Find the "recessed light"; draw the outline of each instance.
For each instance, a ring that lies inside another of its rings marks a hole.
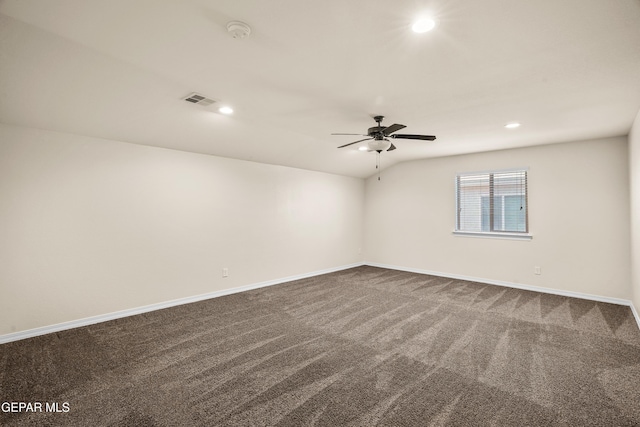
[[[509,129],[513,129],[517,128],[521,126],[521,124],[516,122],[512,122],[505,125],[505,128]]]
[[[360,151],[367,151],[368,149],[368,147],[364,146],[362,146],[357,149]]]
[[[232,114],[233,113],[233,109],[232,108],[227,106],[222,106],[224,107],[220,107],[218,111],[223,114],[228,115]]]
[[[436,26],[436,19],[429,17],[425,17],[415,22],[412,26],[412,30],[417,33],[422,33],[427,32],[433,30]]]

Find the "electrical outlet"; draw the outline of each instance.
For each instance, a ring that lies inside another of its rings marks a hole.
[[[222,275],[223,279],[224,277],[228,277],[229,276],[229,272],[228,268],[223,268],[222,271]]]
[[[541,275],[541,267],[537,266],[535,266],[534,269],[534,274],[539,275]]]

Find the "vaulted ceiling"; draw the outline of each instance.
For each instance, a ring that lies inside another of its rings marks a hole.
[[[640,106],[640,1],[636,0],[445,0],[315,0],[5,0],[0,3],[0,122],[167,148],[359,177],[375,174],[374,154],[356,150],[363,143],[340,149],[335,148],[360,138],[329,135],[333,132],[362,133],[375,124],[370,116],[385,115],[384,124],[401,123],[408,127],[401,132],[438,135],[436,142],[396,140],[397,151],[382,153],[382,167],[407,160],[627,134]],[[410,26],[423,13],[436,17],[438,24],[435,30],[417,35]],[[251,36],[236,40],[227,32],[226,23],[238,20],[251,25]],[[194,91],[219,101],[208,108],[182,100]],[[234,115],[219,114],[218,105],[232,105]],[[510,131],[503,125],[515,121],[523,125]]]

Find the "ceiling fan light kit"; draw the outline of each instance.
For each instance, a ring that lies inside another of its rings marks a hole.
[[[386,150],[391,147],[391,143],[387,140],[386,139],[376,140],[375,139],[368,142],[368,146],[370,150],[379,152],[382,151]]]

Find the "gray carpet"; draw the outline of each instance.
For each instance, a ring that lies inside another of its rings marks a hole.
[[[2,425],[155,426],[442,426],[640,426],[640,332],[628,307],[372,267],[357,268],[11,343],[0,345],[0,400],[69,403],[69,412],[0,413]]]

